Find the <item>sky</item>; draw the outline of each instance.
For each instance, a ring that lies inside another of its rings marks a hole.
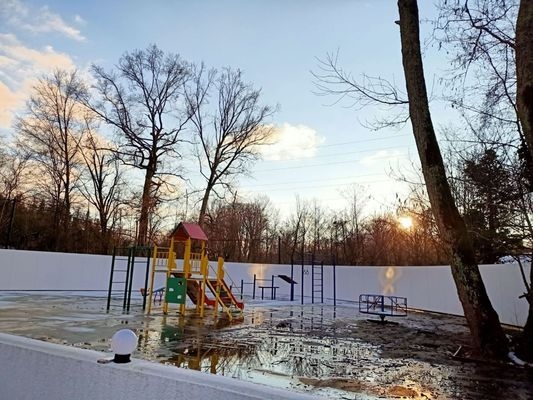
[[[283,215],[295,208],[297,195],[300,201],[317,201],[327,209],[338,210],[346,206],[346,193],[356,186],[364,196],[367,213],[391,210],[397,197],[405,198],[408,188],[394,177],[404,173],[411,174],[418,158],[409,125],[401,129],[369,130],[364,123],[392,112],[373,108],[359,110],[342,102],[335,104],[335,98],[318,96],[311,71],[318,71],[318,60],[338,51],[340,64],[356,78],[364,73],[393,80],[403,89],[399,35],[396,1],[386,0],[258,0],[138,1],[100,0],[82,1],[60,0],[1,0],[0,5],[0,134],[9,137],[14,115],[21,112],[35,79],[54,68],[77,68],[86,72],[93,62],[110,70],[124,52],[145,48],[153,42],[166,52],[178,53],[183,59],[217,68],[229,66],[243,70],[245,79],[262,90],[263,103],[278,106],[279,110],[269,122],[275,126],[278,143],[265,149],[262,160],[253,165],[248,176],[240,180],[238,194],[251,198],[265,194]],[[445,66],[439,56],[427,48],[425,73],[429,80]],[[432,2],[425,2],[420,10],[421,19],[434,17]],[[433,114],[441,124],[448,117],[445,107],[436,107]]]

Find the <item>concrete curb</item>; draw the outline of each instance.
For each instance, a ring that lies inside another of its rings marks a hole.
[[[117,400],[178,399],[257,400],[261,399],[284,400],[317,400],[319,397],[274,388],[217,375],[212,375],[136,359],[127,364],[99,364],[98,359],[113,358],[111,354],[76,348],[0,333],[0,364],[2,368],[0,379],[2,397],[20,400],[32,400],[37,398],[41,400],[89,400],[112,399]]]

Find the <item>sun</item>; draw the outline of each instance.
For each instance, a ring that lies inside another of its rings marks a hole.
[[[409,216],[403,216],[398,218],[398,222],[399,222],[401,228],[407,230],[411,229],[413,226],[413,219]]]

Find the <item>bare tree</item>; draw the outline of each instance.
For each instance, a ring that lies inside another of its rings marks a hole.
[[[52,75],[41,78],[33,88],[33,92],[27,104],[26,113],[16,121],[17,143],[22,152],[27,155],[31,165],[34,169],[34,177],[39,177],[33,184],[40,187],[42,192],[46,194],[50,201],[54,210],[53,231],[53,241],[52,246],[56,249],[64,248],[64,241],[68,237],[72,197],[80,174],[79,167],[79,145],[85,133],[84,115],[85,111],[77,101],[85,93],[85,87],[75,71],[56,70]]]
[[[257,261],[260,256],[262,245],[266,240],[266,236],[268,225],[268,221],[266,215],[266,211],[269,205],[268,199],[264,198],[259,198],[251,202],[240,206],[241,220],[241,228],[243,232],[245,240],[246,248],[244,253],[246,261],[251,262]]]
[[[311,249],[312,254],[316,257],[321,257],[324,253],[322,248],[323,238],[326,237],[327,220],[326,211],[315,198],[312,202],[310,205],[310,211],[309,216],[310,224],[308,242],[312,243],[311,244]]]
[[[517,153],[529,174],[533,172],[533,165],[518,116],[515,30],[519,4],[519,0],[502,1],[498,0],[440,0],[437,5],[439,12],[438,18],[434,23],[433,39],[438,41],[439,48],[444,48],[453,66],[445,77],[444,93],[451,105],[460,112],[468,129],[466,133],[461,129],[462,135],[457,142],[469,146],[473,143],[477,142],[506,153]],[[533,183],[533,176],[528,179]]]
[[[14,224],[16,204],[22,200],[23,192],[23,176],[29,155],[23,155],[12,146],[7,145],[0,137],[0,232],[6,232],[5,241],[2,240],[4,246],[8,247],[11,246],[11,240]]]
[[[398,236],[397,221],[390,213],[385,213],[381,215],[376,215],[370,219],[365,225],[365,231],[366,241],[364,251],[366,262],[371,265],[396,265],[397,255],[394,246],[399,240]]]
[[[507,343],[497,315],[490,302],[475,260],[475,256],[467,229],[457,209],[446,177],[444,165],[430,115],[420,47],[418,8],[416,0],[398,0],[400,32],[402,49],[402,58],[409,101],[409,112],[428,194],[438,227],[446,243],[449,247],[452,273],[475,346],[487,355],[503,357],[507,354]]]
[[[518,147],[517,154],[522,164],[520,171],[528,182],[518,203],[520,209],[524,212],[523,217],[524,221],[529,221],[527,210],[523,205],[528,203],[533,184],[533,135],[532,130],[533,112],[532,87],[533,47],[530,38],[533,27],[533,6],[530,1],[468,0],[444,1],[439,3],[440,17],[436,24],[437,32],[444,32],[439,41],[455,54],[454,64],[456,71],[452,76],[459,77],[459,96],[456,105],[476,116],[485,142],[498,147],[504,146],[515,152]],[[519,351],[522,357],[533,360],[533,295],[530,285],[526,285],[526,293],[524,297],[528,300],[530,308]],[[491,131],[497,133],[487,141],[485,128],[490,125],[495,125],[497,129]],[[464,82],[473,82],[466,86]]]
[[[442,47],[449,51],[453,67],[449,72],[447,83],[453,90],[449,98],[454,106],[472,115],[470,119],[479,123],[479,131],[483,132],[485,126],[493,124],[506,124],[519,131],[516,114],[515,38],[514,39],[518,1],[482,0],[441,0],[438,4],[439,15],[435,23],[434,37]]]
[[[124,199],[122,199],[124,186],[125,184],[119,162],[114,153],[89,127],[88,133],[80,145],[81,147],[81,154],[85,163],[86,179],[81,180],[80,185],[81,193],[96,210],[98,214],[98,220],[100,231],[100,251],[107,254],[110,244],[110,234],[115,225],[115,219],[118,215],[118,210]]]
[[[231,181],[235,176],[245,173],[251,162],[259,157],[258,147],[266,142],[271,134],[271,129],[265,126],[267,118],[273,114],[272,107],[260,105],[260,90],[253,88],[251,84],[243,82],[242,71],[226,68],[219,72],[213,70],[205,72],[205,68],[201,65],[196,74],[194,90],[189,91],[187,97],[191,110],[195,111],[192,119],[197,135],[198,142],[196,149],[197,156],[200,166],[200,172],[206,182],[198,219],[200,224],[203,224],[211,194],[216,193],[216,187],[220,186],[227,189],[231,186]],[[213,108],[209,109],[211,97],[213,100]]]
[[[533,43],[531,43],[531,33],[533,29],[533,4],[529,1],[521,1],[518,16],[516,28],[516,60],[517,82],[517,108],[524,136],[526,140],[531,157],[533,158]]]
[[[347,221],[347,237],[348,245],[344,247],[348,249],[346,255],[348,263],[352,265],[356,265],[360,264],[362,258],[363,250],[364,235],[362,235],[364,201],[368,200],[370,196],[366,194],[366,190],[358,185],[354,185],[343,192],[342,195],[348,203],[348,207],[343,214],[342,219]]]
[[[0,150],[0,196],[6,199],[11,199],[22,194],[24,182],[23,181],[23,176],[29,159],[31,154],[21,152],[18,148],[6,144],[0,141],[0,146],[3,146]]]
[[[412,186],[410,194],[405,200],[401,202],[396,211],[397,215],[407,215],[412,221],[412,228],[407,229],[408,241],[406,244],[410,253],[408,265],[441,265],[448,262],[447,251],[438,230],[425,187],[418,184]]]
[[[370,76],[363,73],[358,81],[350,71],[346,71],[339,63],[339,51],[335,53],[328,53],[324,59],[318,59],[318,70],[312,72],[317,96],[335,96],[337,100],[333,104],[343,102],[349,107],[358,110],[368,106],[378,106],[386,117],[377,117],[372,121],[365,121],[365,126],[374,130],[378,130],[384,127],[396,126],[401,127],[408,122],[409,115],[407,111],[408,102],[406,93],[399,89],[394,81],[388,80],[378,76]]]
[[[417,0],[398,0],[400,18],[399,22],[402,48],[402,59],[407,91],[409,114],[431,205],[439,231],[448,249],[452,273],[470,329],[475,347],[482,352],[491,356],[502,356],[506,355],[507,343],[496,313],[492,307],[481,278],[468,232],[455,204],[447,179],[441,154],[434,130],[429,109],[429,103],[423,70],[420,44]],[[360,92],[372,95],[373,89],[352,81],[347,90],[358,87]],[[379,99],[380,103],[390,97],[394,103],[396,97],[395,92],[384,91]]]
[[[298,260],[302,261],[305,255],[305,249],[306,237],[310,227],[311,207],[310,203],[309,203],[297,196],[296,199],[296,212],[290,216],[286,224],[285,233],[286,237],[286,241],[288,241],[287,248],[290,253],[290,260]]]
[[[516,59],[517,81],[517,105],[518,113],[523,133],[529,152],[531,159],[533,159],[533,44],[531,39],[531,35],[533,31],[533,1],[521,0],[516,27]],[[530,286],[533,281],[533,267],[530,266],[530,282],[529,286],[526,285],[527,290],[525,296],[529,303],[529,311],[528,318],[524,327],[523,337],[520,347],[520,355],[530,360],[533,360],[533,291]]]
[[[174,54],[166,54],[153,44],[144,50],[136,50],[123,55],[116,66],[114,72],[107,72],[101,67],[93,65],[93,72],[97,80],[96,88],[100,98],[99,102],[86,104],[104,121],[115,128],[119,136],[119,148],[117,153],[123,163],[144,171],[144,176],[137,242],[144,245],[147,240],[150,213],[154,208],[156,189],[164,183],[163,176],[171,171],[164,165],[171,157],[180,158],[178,146],[182,140],[181,135],[186,124],[195,110],[184,104],[184,96],[185,86],[190,78],[190,66]]]

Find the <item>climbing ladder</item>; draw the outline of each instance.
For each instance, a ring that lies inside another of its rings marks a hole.
[[[121,307],[123,312],[129,312],[131,304],[131,295],[134,276],[134,272],[144,265],[145,266],[144,277],[144,289],[147,289],[150,264],[150,257],[152,253],[152,248],[143,246],[134,246],[122,248],[114,248],[112,258],[106,308],[108,313],[112,306],[119,308]],[[146,297],[143,296],[142,308],[145,309],[146,305]],[[114,301],[119,304],[113,305]]]
[[[323,303],[324,301],[324,295],[323,291],[324,283],[324,265],[323,261],[318,264],[315,263],[314,257],[313,257],[311,270],[312,278],[311,277],[312,284],[311,293],[312,303],[315,303],[315,295],[320,296],[320,302]]]

